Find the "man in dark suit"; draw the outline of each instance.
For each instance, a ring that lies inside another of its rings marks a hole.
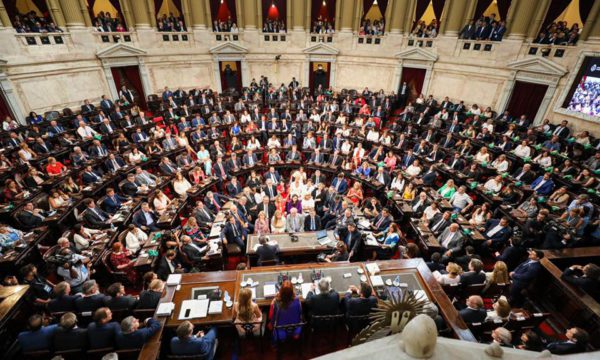
[[[232,244],[237,244],[242,252],[243,253],[245,252],[245,248],[244,235],[234,216],[229,216],[227,220],[227,224],[225,226],[223,231],[224,237],[224,242]]]
[[[155,214],[151,209],[149,204],[145,202],[141,205],[141,209],[136,212],[133,217],[133,224],[145,231],[158,231],[159,229],[156,224],[157,222],[157,218]]]
[[[93,312],[97,309],[103,306],[108,299],[108,297],[103,294],[99,293],[99,289],[97,284],[95,280],[88,280],[83,284],[82,289],[83,297],[80,297],[75,300],[75,307],[78,312]]]
[[[91,165],[87,165],[84,170],[83,174],[82,175],[82,181],[84,185],[90,185],[88,184],[98,183],[102,181],[102,174],[98,170],[94,170]]]
[[[561,277],[562,280],[570,284],[579,288],[587,293],[598,302],[600,302],[600,267],[592,262],[584,266],[578,265],[573,265],[564,271]]]
[[[177,255],[176,251],[171,249],[166,252],[164,256],[160,259],[158,263],[156,272],[159,279],[166,281],[170,274],[178,273],[182,273],[183,269],[179,261],[177,260],[176,255]]]
[[[171,339],[170,342],[171,353],[174,355],[188,356],[192,355],[203,359],[212,360],[215,354],[217,345],[217,332],[216,327],[211,327],[205,334],[202,330],[193,335],[194,327],[190,321],[184,321],[176,329],[176,336]]]
[[[459,225],[456,223],[450,223],[442,232],[438,238],[438,242],[440,243],[441,247],[441,251],[443,255],[443,262],[446,263],[460,255],[463,251],[465,240],[462,234],[459,229]]]
[[[127,165],[126,164],[120,156],[115,156],[112,152],[104,163],[106,169],[111,172],[114,173],[119,170],[125,167]]]
[[[389,227],[393,220],[388,208],[383,208],[381,212],[374,219],[371,226],[371,229],[376,232],[383,232]]]
[[[369,315],[373,309],[378,307],[378,302],[373,291],[371,286],[365,282],[361,282],[360,290],[353,285],[351,285],[342,300],[343,306],[346,310],[346,317],[350,327],[352,330],[357,331],[361,329],[370,322],[367,320],[357,320],[350,317],[353,317]]]
[[[308,214],[304,219],[304,230],[308,232],[309,231],[318,231],[322,229],[321,224],[321,219],[316,213],[315,209],[311,209]]]
[[[556,127],[552,133],[552,135],[557,136],[562,139],[565,139],[569,137],[570,133],[570,131],[567,126],[568,125],[568,121],[567,120],[563,120],[560,125]]]
[[[53,151],[53,147],[51,143],[44,141],[44,139],[40,137],[39,137],[37,138],[36,138],[35,142],[32,146],[32,150],[39,154],[49,154]]]
[[[459,153],[457,151],[452,158],[448,160],[447,164],[449,168],[457,171],[461,171],[464,169],[465,165],[465,161],[461,158]]]
[[[261,235],[259,238],[259,242],[260,246],[257,247],[256,252],[258,258],[257,262],[258,266],[262,266],[264,261],[274,261],[279,264],[279,260],[278,256],[279,252],[279,248],[277,244],[273,245],[269,244],[267,236]]]
[[[451,221],[451,214],[448,210],[442,214],[437,214],[429,221],[428,226],[434,235],[438,236],[450,225]]]
[[[480,323],[484,321],[487,317],[487,313],[484,307],[483,299],[477,295],[471,295],[466,301],[467,307],[459,311],[459,313],[463,320],[467,323]]]
[[[542,268],[540,261],[544,256],[543,252],[539,250],[530,250],[528,260],[520,264],[514,271],[509,273],[509,277],[512,279],[512,283],[510,295],[510,304],[514,307],[519,307],[523,305],[524,298],[522,293],[538,275]]]
[[[346,227],[342,227],[339,231],[339,239],[345,242],[349,250],[349,257],[350,261],[359,261],[363,256],[363,251],[364,245],[361,234],[358,230],[356,224],[352,221],[353,222],[348,222]]]
[[[499,249],[505,245],[512,234],[512,230],[509,225],[509,220],[505,216],[500,219],[491,219],[487,221],[483,235],[486,239],[482,244],[482,248],[489,253],[489,251],[495,251]]]
[[[87,208],[84,211],[83,216],[86,223],[93,227],[97,229],[103,229],[111,227],[112,216],[106,213],[102,210],[96,207],[94,200],[90,198],[88,198],[83,201]]]
[[[553,354],[562,355],[573,354],[587,351],[586,350],[587,344],[589,340],[589,336],[588,332],[578,327],[574,327],[567,330],[565,334],[567,341],[557,341],[549,343],[546,348]]]
[[[115,341],[118,349],[141,349],[150,338],[161,329],[160,323],[155,318],[149,318],[144,321],[145,328],[140,328],[140,324],[139,320],[132,316],[129,316],[121,321],[121,332],[118,332]]]
[[[120,209],[122,205],[128,201],[128,199],[118,194],[116,194],[114,188],[106,188],[106,197],[102,203],[103,209],[109,214],[114,214]]]
[[[202,201],[197,201],[196,206],[193,210],[192,214],[196,219],[200,227],[208,227],[212,226],[212,222],[214,221],[215,215],[206,207]]]
[[[50,350],[52,339],[58,327],[58,324],[43,326],[43,320],[42,316],[38,314],[30,315],[28,322],[28,331],[24,331],[18,334],[18,341],[23,353],[46,350]]]
[[[337,167],[336,168],[342,164],[343,160],[342,156],[340,154],[339,150],[335,150],[333,154],[334,155],[330,155],[329,164],[329,166]]]
[[[27,228],[34,228],[41,225],[44,221],[45,217],[42,214],[42,210],[34,207],[33,203],[28,202],[18,214],[17,213],[17,218],[22,225]]]
[[[223,205],[223,202],[219,194],[215,194],[211,191],[207,191],[204,201],[204,205],[214,214],[218,213]]]
[[[348,188],[348,183],[346,179],[345,180],[344,175],[343,173],[339,173],[333,180],[331,184],[335,190],[338,194],[344,194],[347,192]]]
[[[257,214],[262,211],[264,211],[266,216],[266,218],[270,220],[273,216],[276,210],[276,208],[274,204],[270,201],[270,197],[268,195],[264,195],[262,199],[262,203],[261,203],[257,205],[256,214]]]
[[[133,173],[129,173],[126,180],[121,187],[122,192],[127,196],[131,197],[136,195],[141,188],[141,185],[139,185],[135,178],[135,176]]]
[[[186,256],[189,260],[191,262],[195,265],[202,263],[203,258],[208,251],[208,247],[206,244],[196,243],[193,242],[191,236],[183,235],[181,239],[183,244],[181,250]]]
[[[90,103],[88,99],[85,99],[83,105],[81,105],[81,113],[85,114],[90,113],[95,111],[96,109],[94,105]]]
[[[163,156],[159,165],[159,168],[163,174],[168,175],[172,175],[176,173],[177,171],[177,166],[171,162],[169,158],[165,156],[164,158]]]
[[[241,193],[242,192],[242,188],[236,177],[232,177],[228,185],[227,186],[227,190],[230,196],[234,197]]]
[[[321,183],[325,184],[326,180],[325,174],[324,176],[319,169],[317,169],[312,176],[311,179],[314,185],[317,186]]]
[[[53,351],[80,350],[86,348],[88,343],[87,339],[88,337],[87,330],[82,328],[77,327],[77,316],[71,312],[67,312],[61,316],[59,326],[54,333],[53,346]]]
[[[467,25],[465,25],[459,34],[459,38],[464,39],[472,39],[474,36],[476,29],[475,23],[472,19]]]
[[[137,305],[138,300],[134,297],[125,293],[125,289],[122,283],[117,282],[110,285],[106,290],[106,294],[111,297],[105,301],[105,305],[109,307],[112,310],[133,310]]]
[[[522,168],[519,169],[512,174],[512,177],[517,181],[527,184],[531,183],[534,179],[536,175],[535,174],[531,169],[531,164],[527,163],[525,163]]]
[[[104,135],[112,135],[116,130],[117,129],[113,123],[107,118],[106,118],[104,119],[103,119],[102,123],[99,127],[100,132]]]
[[[49,312],[53,313],[58,312],[75,311],[75,300],[80,296],[71,295],[71,288],[68,282],[62,281],[54,286],[53,290],[54,298],[50,300],[47,307]]]
[[[479,284],[484,284],[486,281],[486,276],[483,270],[483,264],[481,260],[477,259],[472,259],[469,263],[469,271],[464,273],[460,275],[460,283],[464,286],[474,285]]]
[[[112,348],[114,345],[114,340],[116,335],[120,330],[118,322],[112,322],[112,311],[107,307],[101,307],[94,312],[93,321],[87,326],[89,350],[105,348]]]
[[[331,288],[329,279],[325,278],[321,278],[318,283],[319,294],[316,293],[316,287],[314,283],[311,285],[311,289],[308,293],[306,299],[306,305],[307,305],[310,317],[314,316],[335,315],[339,314],[340,308],[340,298],[337,292]],[[316,319],[311,318],[311,326],[316,327],[325,322],[321,323]]]
[[[163,293],[165,283],[159,279],[155,279],[150,282],[148,289],[141,292],[139,296],[137,307],[139,309],[155,309],[157,306]]]
[[[107,95],[102,95],[100,105],[105,114],[109,114],[114,107],[114,103],[105,96]]]
[[[265,186],[263,186],[262,192],[271,199],[274,199],[278,194],[277,188],[276,187],[273,183],[273,181],[269,178],[267,178],[265,182]]]

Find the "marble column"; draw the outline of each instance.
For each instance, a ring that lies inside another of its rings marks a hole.
[[[530,21],[533,19],[529,19],[529,27],[527,35],[529,39],[535,39],[537,36],[543,23],[548,9],[550,4],[550,0],[541,0],[538,4],[533,21]]]
[[[446,0],[444,4],[443,10],[439,20],[438,18],[437,20],[440,25],[439,24],[440,33],[445,33],[446,31],[448,16],[450,12],[450,7],[453,7],[457,5],[456,1]],[[457,1],[460,3],[464,3],[466,1],[461,0]]]
[[[352,6],[354,7],[354,20],[352,28],[352,31],[357,31],[360,25],[362,16],[363,16],[363,10],[362,12],[363,6],[363,0],[356,0]]]
[[[414,20],[415,9],[416,5],[416,0],[408,0],[407,9],[405,13],[404,22],[404,32],[405,34],[409,34],[411,33]]]
[[[243,14],[247,6],[246,2],[242,1],[236,1],[235,3],[236,7],[235,12],[236,10],[236,17],[237,21],[236,26],[237,24],[238,29],[242,29],[245,27]]]
[[[512,19],[510,19],[509,30],[509,38],[519,40],[523,40],[528,33],[529,26],[538,8],[539,2],[528,0],[513,0],[511,7],[515,7]]]
[[[133,14],[134,19],[134,23],[129,26],[135,25],[135,29],[150,29],[150,21],[147,7],[147,3],[143,1],[134,0],[130,0],[131,7]]]
[[[591,41],[600,42],[600,18],[596,17],[594,24],[590,24],[587,26],[592,28],[591,29],[586,40]],[[589,22],[589,17],[588,20]]]
[[[60,0],[61,7],[63,12],[67,28],[72,29],[81,29],[85,27],[85,22],[83,14],[81,11],[80,1],[76,0]]]
[[[58,3],[58,0],[48,0],[47,3],[49,9],[52,15],[53,20],[58,27],[62,29],[64,29],[66,25],[65,19],[61,9]]]
[[[245,29],[252,30],[256,30],[258,25],[257,8],[257,0],[245,0],[244,3],[243,14],[245,25]]]
[[[465,7],[464,14],[462,22],[462,26],[466,25],[466,24],[472,20],[474,20],[473,18],[475,10],[478,0],[464,0],[465,3],[466,1]],[[460,1],[458,2],[462,2],[464,1]],[[507,19],[503,19],[501,20],[505,20]]]
[[[152,28],[157,28],[157,20],[156,18],[154,0],[146,0],[146,10],[149,21]],[[135,1],[144,1],[142,0],[132,0]],[[189,29],[190,24],[185,24],[187,25]]]
[[[122,13],[126,24],[126,30],[128,31],[133,29],[134,27],[137,28],[137,22],[134,18],[129,0],[120,0],[121,10]],[[131,1],[134,3],[137,1]]]
[[[304,29],[306,5],[306,0],[295,0],[291,2],[292,8],[292,31],[303,31]],[[288,6],[290,5],[288,2]]]
[[[390,29],[390,33],[397,34],[403,33],[407,9],[409,8],[410,2],[405,0],[393,0],[392,7],[390,14],[390,19],[387,20]],[[390,5],[388,3],[388,8]]]
[[[353,27],[354,15],[356,8],[354,0],[337,0],[342,2],[341,9],[341,15],[340,20],[341,24],[340,31],[343,32],[353,32]]]
[[[192,28],[195,30],[203,30],[207,28],[206,6],[204,1],[194,0],[191,3],[191,14]]]
[[[597,38],[600,34],[598,31],[600,30],[600,0],[596,0],[593,5],[591,9],[585,24],[584,23],[581,31],[579,39],[584,41],[588,39],[589,36],[594,36]],[[591,35],[594,28],[596,29],[596,35]]]
[[[7,28],[12,27],[12,23],[8,14],[6,10],[2,1],[0,1],[0,27],[5,27]]]
[[[92,20],[90,16],[90,13],[88,9],[88,4],[87,0],[79,0],[79,9],[83,17],[84,21],[86,27],[90,27],[93,26]]]
[[[457,36],[461,29],[463,25],[464,19],[463,17],[467,7],[467,1],[463,0],[456,1],[452,1],[451,6],[447,9],[449,13],[446,17],[446,21],[442,25],[441,32],[448,36]]]

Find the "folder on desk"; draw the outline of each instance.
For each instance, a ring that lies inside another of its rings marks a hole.
[[[277,291],[275,283],[266,283],[263,287],[263,293],[265,298],[271,298],[276,296],[277,292]]]
[[[170,274],[168,277],[167,281],[167,285],[171,286],[175,286],[180,284],[182,276],[181,274]]]
[[[169,316],[172,312],[174,310],[175,304],[172,302],[166,302],[164,303],[160,303],[156,311],[156,316]]]
[[[196,318],[201,318],[206,317],[208,313],[209,301],[207,298],[202,300],[184,300],[181,304],[181,308],[178,319],[180,320],[184,320]]]
[[[219,300],[220,301],[211,301],[208,310],[208,314],[212,315],[215,314],[220,314],[222,313],[223,305],[223,301]]]
[[[321,230],[316,233],[316,236],[318,240],[319,240],[323,238],[327,238],[328,236],[327,231],[325,230]]]

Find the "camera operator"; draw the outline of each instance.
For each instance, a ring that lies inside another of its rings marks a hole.
[[[62,266],[57,267],[57,272],[71,287],[73,295],[82,291],[82,287],[85,281],[89,280],[91,272],[90,267],[91,264],[89,259],[81,255],[73,253],[69,248],[63,248],[56,257],[56,261],[63,261]]]

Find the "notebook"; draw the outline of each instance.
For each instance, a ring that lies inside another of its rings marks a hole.
[[[327,238],[328,237],[327,232],[326,230],[321,230],[316,233],[317,239]]]
[[[170,274],[168,277],[167,281],[167,285],[173,286],[175,285],[179,285],[181,281],[182,275],[180,274]]]
[[[212,315],[215,314],[221,314],[222,312],[223,305],[223,301],[211,301],[208,310],[208,314]]]

